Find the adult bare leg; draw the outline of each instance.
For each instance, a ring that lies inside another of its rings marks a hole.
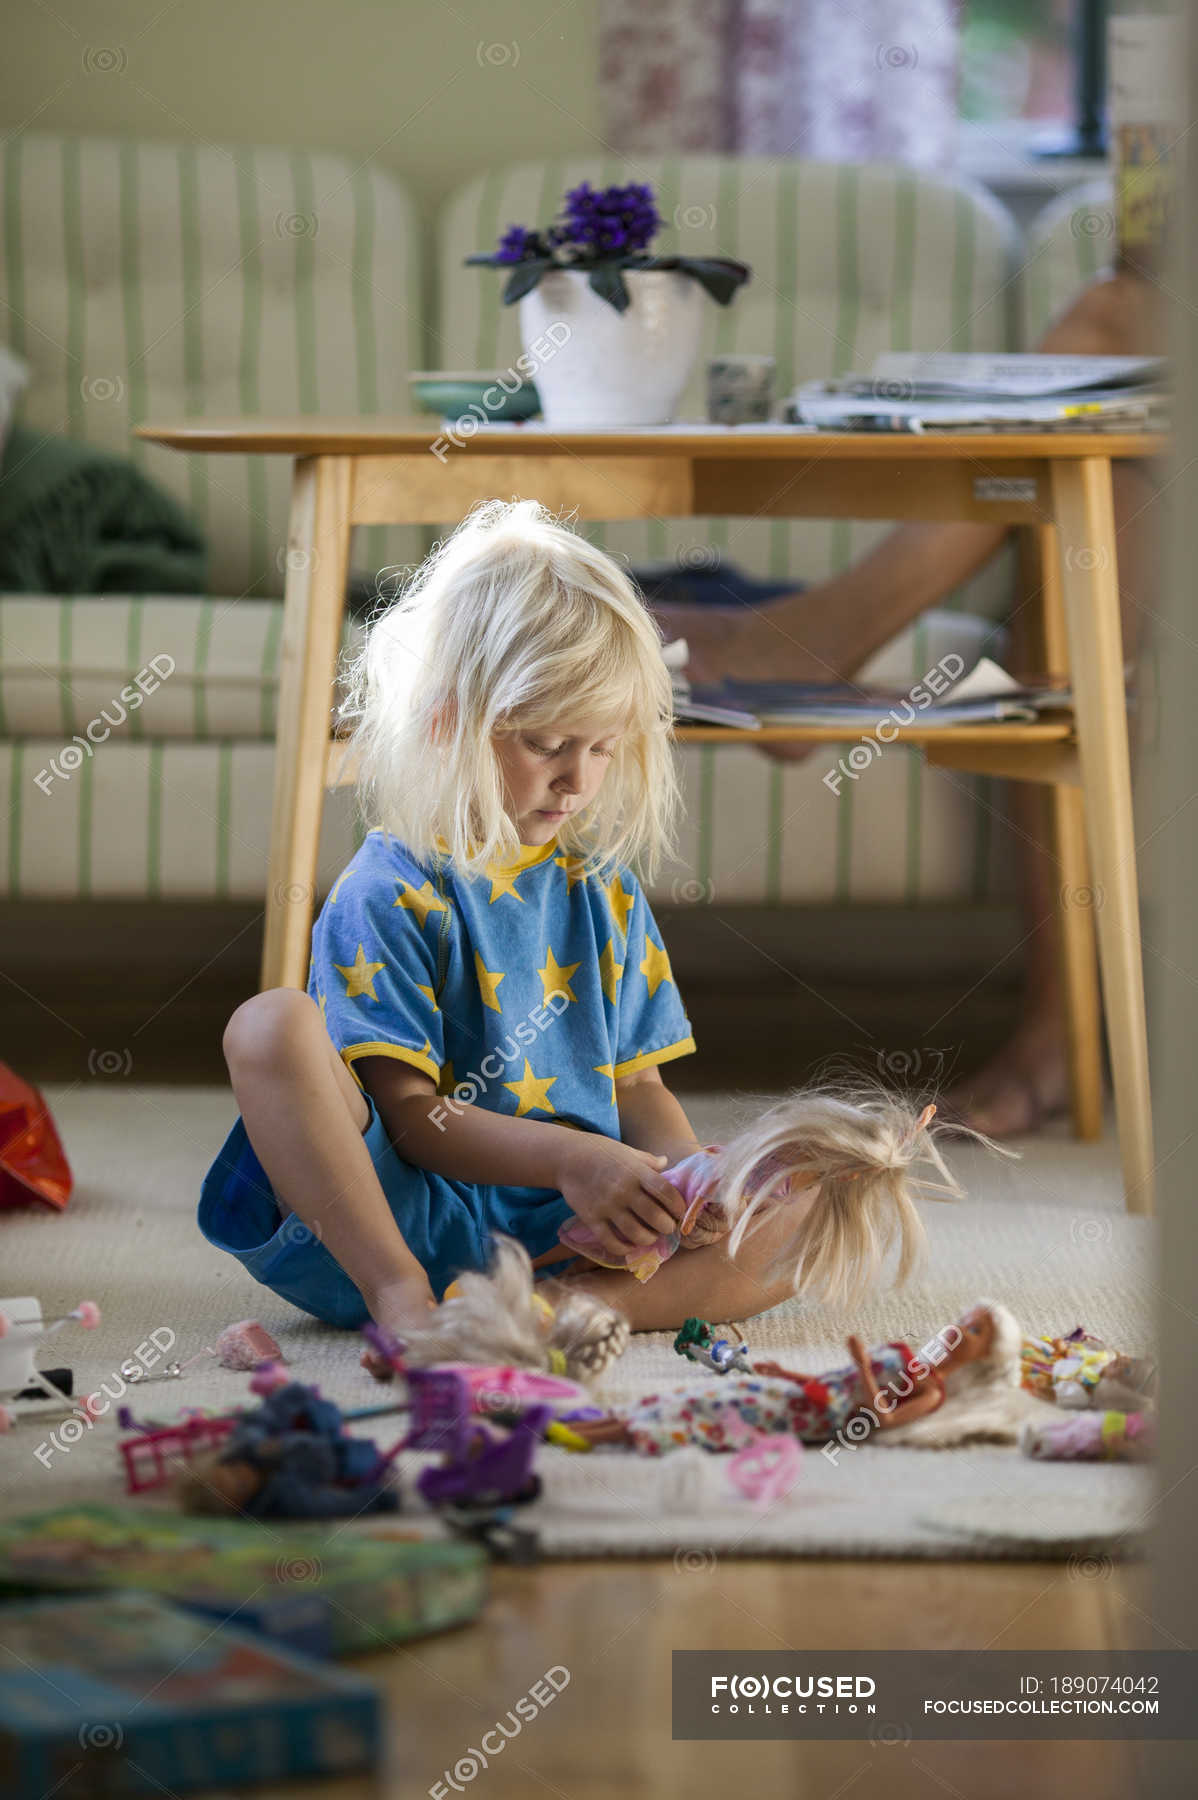
[[[917,523],[900,525],[854,566],[831,580],[756,608],[654,607],[667,637],[684,636],[692,650],[691,673],[696,680],[717,680],[722,675],[767,679],[828,680],[851,677],[876,650],[986,562],[1005,537],[1005,528],[971,524]],[[1032,1130],[1067,1104],[1067,1065],[1052,911],[1057,883],[1047,838],[1044,795],[1030,783],[1009,784],[1010,829],[1019,866],[1020,906],[1026,935],[1022,1018],[1011,1039],[984,1068],[946,1093],[945,1101],[964,1122],[997,1138]],[[1060,354],[1163,354],[1166,348],[1166,302],[1156,287],[1132,272],[1119,272],[1091,282],[1044,334],[1036,349]],[[1139,651],[1141,621],[1155,603],[1163,525],[1152,466],[1123,460],[1113,466],[1113,490],[1126,661],[1133,663]],[[1031,596],[1020,594],[1012,621],[1014,667],[1020,657],[1020,614]],[[810,753],[810,745],[761,747],[779,759],[798,760]]]

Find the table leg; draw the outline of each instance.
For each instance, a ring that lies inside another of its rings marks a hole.
[[[293,478],[282,633],[273,802],[261,987],[305,988],[331,716],[331,704],[349,561],[352,458],[333,456],[297,458]]]
[[[1103,1123],[1102,1021],[1093,898],[1085,835],[1085,808],[1081,789],[1073,785],[1057,784],[1050,789],[1050,837],[1055,865],[1055,900],[1073,1129],[1079,1140],[1100,1139]],[[1070,671],[1069,644],[1060,584],[1060,557],[1056,525],[1045,525],[1037,529],[1042,666],[1045,672],[1063,676]]]
[[[1062,594],[1069,637],[1078,742],[1109,1048],[1127,1209],[1135,1214],[1153,1211],[1153,1138],[1121,626],[1110,461],[1102,456],[1053,461],[1053,508],[1058,529]]]

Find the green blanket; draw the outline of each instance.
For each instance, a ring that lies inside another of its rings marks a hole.
[[[171,592],[206,592],[206,542],[197,525],[173,497],[152,483],[127,459],[65,437],[45,435],[15,424],[8,437],[0,470],[0,591],[68,594]]]

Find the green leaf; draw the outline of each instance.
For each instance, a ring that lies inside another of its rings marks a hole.
[[[550,259],[532,259],[515,265],[502,293],[502,303],[509,306],[522,298],[536,287],[542,276],[550,266]]]
[[[602,299],[607,301],[621,314],[626,311],[630,303],[629,297],[621,270],[618,266],[611,264],[594,267],[589,273],[589,286]]]
[[[707,293],[718,303],[725,306],[730,303],[738,287],[749,279],[750,272],[745,265],[726,259],[691,257],[679,257],[678,262],[679,270],[690,275],[701,283]]]

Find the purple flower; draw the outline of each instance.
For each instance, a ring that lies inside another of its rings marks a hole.
[[[512,224],[499,241],[495,259],[500,263],[509,264],[518,263],[527,257],[538,253],[537,234],[519,225]]]
[[[561,229],[564,239],[586,247],[594,257],[622,255],[644,249],[663,222],[656,210],[652,190],[647,184],[614,185],[602,190],[594,190],[587,180],[566,193],[565,224]]]

